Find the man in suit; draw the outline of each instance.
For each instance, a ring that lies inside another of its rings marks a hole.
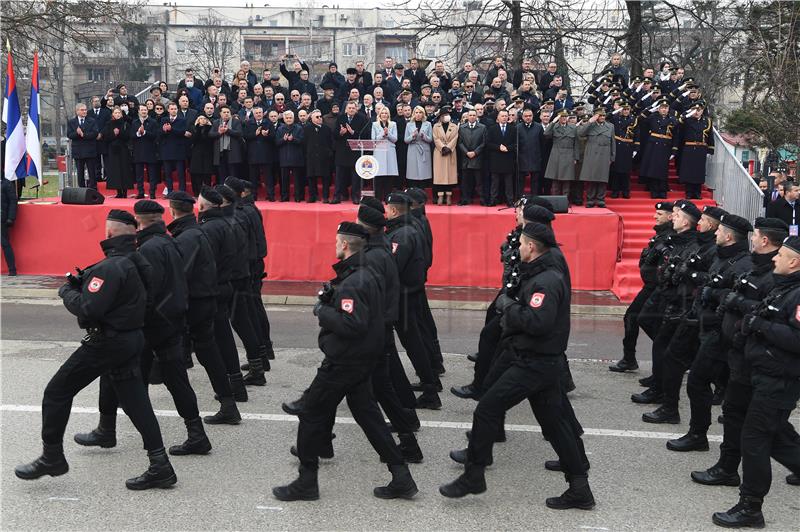
[[[347,193],[347,188],[351,187],[350,195],[354,204],[358,204],[361,196],[361,178],[355,172],[355,162],[361,153],[351,150],[347,141],[353,139],[368,139],[371,134],[367,117],[358,111],[356,102],[351,101],[346,104],[345,111],[337,120],[337,129],[333,132],[336,139],[335,150],[336,179],[334,197],[331,203],[338,204]]]
[[[262,173],[265,177],[269,199],[274,199],[274,181],[275,177],[272,172],[275,155],[274,137],[275,133],[268,120],[263,117],[263,110],[259,107],[254,107],[252,111],[253,120],[243,123],[243,135],[247,143],[247,161],[249,165],[249,175],[252,186],[253,199],[257,200]]]
[[[178,116],[178,105],[172,101],[168,106],[168,114],[160,120],[160,156],[164,171],[165,185],[164,196],[166,197],[172,190],[172,171],[176,170],[180,191],[186,191],[185,167],[186,149],[186,137],[187,125],[186,120]]]
[[[111,111],[113,108],[113,98],[109,98],[110,104],[104,105],[100,97],[94,96],[91,100],[91,109],[87,114],[95,119],[97,124],[97,128],[100,133],[97,144],[96,168],[96,176],[103,180],[105,175],[103,171],[104,163],[107,163],[108,151],[108,145],[106,139],[102,139],[102,132],[106,124],[111,119]]]
[[[129,131],[133,148],[133,159],[137,184],[137,199],[144,199],[144,175],[146,167],[149,181],[149,193],[151,198],[155,197],[158,180],[160,172],[158,167],[156,143],[159,135],[159,125],[154,119],[149,117],[146,105],[140,104],[138,110],[138,116],[132,122]]]
[[[461,155],[462,180],[461,185],[461,200],[458,205],[471,205],[475,185],[481,181],[484,149],[486,145],[486,127],[478,121],[476,110],[472,109],[467,112],[467,122],[461,125],[458,137],[458,150]],[[488,198],[482,197],[481,202],[482,206],[488,203]]]
[[[139,103],[136,97],[128,94],[128,90],[126,84],[120,84],[116,87],[118,94],[114,100],[114,105],[121,106],[124,104],[128,105],[129,109],[133,110],[138,108]]]
[[[402,90],[402,82],[404,78],[404,67],[401,63],[397,63],[394,67],[392,75],[386,76],[386,86],[385,95],[388,100],[395,103]]]
[[[96,190],[96,173],[97,139],[99,132],[97,121],[91,116],[87,116],[87,108],[85,104],[80,103],[75,106],[76,116],[67,122],[67,137],[72,141],[71,146],[72,156],[76,164],[78,183],[78,187],[86,187],[87,183],[84,178],[84,170],[88,171],[88,187]]]
[[[800,225],[800,202],[797,201],[800,196],[800,188],[797,183],[790,181],[783,182],[784,190],[784,194],[783,198],[779,198],[768,206],[766,214],[768,218],[777,218],[785,222],[789,227],[789,232],[790,236],[798,236],[798,225]]]
[[[410,67],[405,71],[404,76],[411,80],[411,88],[414,93],[419,94],[422,85],[427,82],[427,78],[424,69],[420,68],[416,58],[412,58],[410,61]]]
[[[489,206],[496,206],[499,202],[500,188],[502,180],[507,206],[513,207],[513,183],[515,168],[516,144],[516,135],[515,124],[508,124],[508,111],[504,109],[497,113],[497,122],[489,129],[486,144],[489,151],[489,166],[491,170],[491,197]]]

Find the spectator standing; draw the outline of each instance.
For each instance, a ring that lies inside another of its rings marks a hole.
[[[408,145],[407,152],[406,185],[425,188],[425,182],[432,179],[431,145],[433,141],[432,125],[426,119],[424,107],[418,106],[413,109],[412,120],[406,124],[405,136],[404,141]]]
[[[458,166],[456,149],[458,141],[458,125],[451,123],[451,115],[452,107],[444,104],[437,113],[437,121],[432,130],[434,143],[433,164],[433,183],[436,190],[437,204],[441,206],[444,201],[447,205],[452,205],[452,190],[458,181]]]
[[[398,138],[397,124],[390,120],[390,112],[388,107],[382,105],[377,112],[377,119],[373,122],[371,136],[374,141],[384,141],[385,146],[375,150],[374,155],[378,162],[378,172],[374,180],[375,197],[381,201],[385,201],[399,173],[396,149],[396,145]]]

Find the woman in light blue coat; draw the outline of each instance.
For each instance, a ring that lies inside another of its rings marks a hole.
[[[419,181],[430,181],[432,177],[432,157],[431,146],[433,139],[432,126],[426,119],[425,109],[418,105],[413,112],[412,119],[407,123],[405,133],[405,141],[408,145],[406,180],[407,186],[423,188],[427,185]]]
[[[397,142],[397,128],[396,123],[390,120],[389,107],[381,106],[378,111],[376,120],[372,125],[371,139],[377,141],[385,141],[383,148],[375,150],[373,154],[378,162],[378,172],[374,180],[375,197],[381,201],[385,201],[396,178],[399,174],[395,143]]]

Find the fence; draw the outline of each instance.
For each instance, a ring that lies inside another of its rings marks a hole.
[[[739,215],[749,220],[753,220],[764,214],[763,201],[763,194],[754,180],[736,157],[729,145],[724,142],[716,129],[714,130],[715,152],[707,165],[706,185],[714,191],[714,199],[728,212]]]

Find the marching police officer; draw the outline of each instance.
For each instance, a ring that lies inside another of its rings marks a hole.
[[[658,285],[658,265],[662,263],[667,244],[667,238],[674,233],[672,226],[672,219],[673,203],[666,201],[655,203],[655,234],[650,240],[647,247],[642,250],[639,261],[640,276],[644,284],[627,309],[623,319],[624,327],[623,350],[623,358],[614,365],[609,366],[609,370],[613,372],[624,372],[638,369],[638,363],[636,359],[636,347],[639,331],[639,316],[644,308],[645,304],[655,291]]]
[[[42,403],[42,428],[43,454],[31,463],[18,466],[14,472],[19,479],[32,480],[45,475],[56,476],[66,474],[69,468],[63,453],[63,439],[74,396],[101,375],[107,374],[125,412],[141,435],[150,461],[150,468],[140,476],[126,481],[126,487],[136,490],[170,486],[178,481],[165,451],[158,423],[154,414],[140,370],[139,357],[145,345],[143,332],[148,296],[143,278],[149,277],[149,265],[136,252],[136,219],[127,211],[111,210],[106,221],[105,239],[100,243],[106,258],[82,272],[59,289],[59,295],[68,311],[77,317],[79,326],[88,331],[80,346],[57,371],[46,387]]]
[[[496,305],[502,315],[501,351],[486,381],[486,389],[474,413],[471,439],[466,453],[451,451],[451,459],[465,462],[465,473],[449,484],[440,486],[440,493],[447,497],[462,497],[470,493],[479,494],[486,490],[484,471],[492,462],[492,447],[503,415],[509,407],[531,397],[545,404],[540,412],[543,431],[547,432],[554,449],[558,450],[561,463],[571,486],[562,496],[546,499],[547,506],[556,509],[580,508],[589,509],[595,504],[588,482],[586,467],[581,458],[572,429],[563,414],[563,404],[557,399],[561,394],[561,368],[569,337],[570,292],[550,250],[557,246],[553,232],[543,224],[531,223],[524,226],[520,239],[519,283],[514,290],[508,290],[498,298]]]
[[[384,327],[385,323],[383,297],[380,281],[366,263],[364,255],[368,234],[362,226],[349,222],[342,222],[337,230],[336,255],[339,262],[333,266],[336,276],[322,292],[313,310],[320,322],[319,346],[325,356],[315,378],[303,396],[296,450],[300,460],[299,477],[289,485],[273,488],[273,495],[281,501],[314,500],[320,498],[317,477],[319,456],[329,438],[329,423],[342,399],[346,398],[354,417],[391,472],[392,480],[388,485],[374,489],[374,496],[381,498],[412,498],[418,491],[400,450],[395,443],[372,396],[370,378],[384,346]]]
[[[788,420],[800,397],[800,237],[790,236],[785,241],[774,258],[774,287],[761,303],[741,319],[741,332],[747,338],[745,346],[745,360],[750,364],[753,393],[742,428],[741,446],[743,474],[739,502],[728,511],[714,513],[712,519],[715,524],[729,528],[750,527],[764,527],[764,519],[761,508],[771,484],[771,457],[785,466],[795,475],[800,475],[800,436]]]
[[[238,424],[241,420],[233,395],[219,348],[214,335],[214,319],[217,309],[217,297],[219,293],[216,262],[208,238],[201,228],[194,215],[193,209],[195,198],[186,192],[174,191],[168,197],[170,204],[170,211],[173,221],[167,227],[174,239],[181,253],[188,285],[187,330],[198,359],[205,369],[215,393],[221,405],[220,409],[215,415],[204,418],[205,422],[211,424]]]

